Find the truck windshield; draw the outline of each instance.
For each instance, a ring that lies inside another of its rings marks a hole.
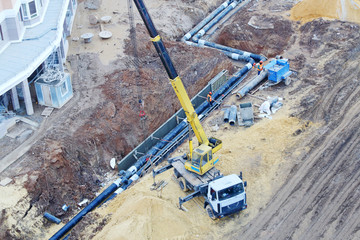
[[[244,192],[244,190],[243,183],[240,183],[225,189],[219,191],[219,198],[220,202],[222,200],[228,199],[237,195]]]
[[[193,165],[197,167],[201,166],[200,165],[200,163],[201,155],[200,155],[195,152],[193,152],[192,157],[192,165]]]

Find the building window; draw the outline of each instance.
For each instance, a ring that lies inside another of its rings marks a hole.
[[[30,20],[38,16],[37,10],[36,3],[35,1],[29,1],[31,2],[21,4],[22,19],[25,21]]]
[[[28,15],[27,4],[23,4],[21,5],[23,18],[25,20],[27,20],[29,19]]]
[[[36,6],[35,1],[32,1],[27,4],[29,4],[30,16],[33,17],[37,16]]]
[[[61,92],[61,94],[63,97],[66,93],[67,95],[68,90],[67,81],[66,79],[62,85],[61,86],[61,90],[60,88]]]
[[[3,41],[4,40],[1,24],[0,27],[0,40]]]

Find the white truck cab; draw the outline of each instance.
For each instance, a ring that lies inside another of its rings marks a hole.
[[[225,176],[210,182],[209,181],[207,197],[205,199],[205,207],[209,215],[213,219],[220,218],[242,210],[247,208],[245,186],[246,188],[246,181],[244,185],[244,183],[240,177],[235,174]]]

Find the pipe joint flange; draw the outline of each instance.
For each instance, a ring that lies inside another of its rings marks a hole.
[[[248,63],[245,65],[248,69],[249,71],[252,67],[251,63]]]
[[[235,8],[236,7],[238,3],[236,2],[234,2],[229,5],[233,8]]]
[[[240,55],[236,53],[232,53],[231,56],[232,59],[237,60],[238,60]]]
[[[243,54],[243,56],[250,57],[251,53],[249,52],[244,51]]]
[[[185,40],[189,40],[191,37],[191,33],[189,33],[191,32],[187,33],[184,37]]]
[[[198,46],[200,47],[204,47],[205,45],[205,40],[200,39],[198,42]]]

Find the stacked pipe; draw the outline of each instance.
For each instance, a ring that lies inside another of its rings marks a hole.
[[[231,126],[235,125],[237,114],[237,109],[236,105],[232,105],[229,112],[229,123]]]
[[[224,115],[223,119],[225,123],[229,122],[230,108],[226,108],[224,111]]]

